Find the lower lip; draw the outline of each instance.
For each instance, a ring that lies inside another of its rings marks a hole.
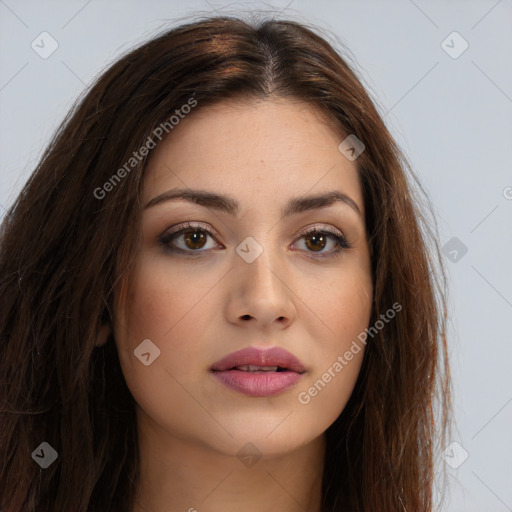
[[[228,370],[224,371],[213,371],[215,377],[228,387],[238,392],[254,397],[263,397],[275,395],[297,384],[303,375],[292,371],[278,372],[246,372],[238,370]]]

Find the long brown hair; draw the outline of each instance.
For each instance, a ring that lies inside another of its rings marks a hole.
[[[141,190],[148,154],[135,163],[113,185],[112,176],[142,147],[157,127],[169,121],[170,116],[193,97],[197,103],[194,111],[221,101],[284,98],[306,102],[322,110],[342,139],[353,133],[366,147],[356,161],[364,194],[367,231],[370,243],[374,292],[371,326],[396,302],[403,307],[398,315],[368,341],[361,371],[351,398],[341,414],[326,432],[327,448],[322,489],[322,511],[394,511],[427,512],[433,509],[434,456],[444,444],[449,427],[451,390],[445,333],[446,313],[446,284],[432,221],[423,216],[422,208],[429,205],[415,176],[355,72],[326,39],[304,24],[295,21],[265,20],[254,24],[230,16],[206,18],[168,30],[120,58],[104,72],[71,110],[50,143],[32,175],[3,220],[0,243],[0,507],[7,512],[49,512],[130,511],[138,479],[138,453],[134,401],[126,385],[112,337],[102,348],[94,346],[100,327],[108,322],[123,297],[124,281],[140,243]],[[47,469],[40,468],[31,454],[44,441],[54,448],[59,456]]]

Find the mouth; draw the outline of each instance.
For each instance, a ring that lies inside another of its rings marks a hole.
[[[266,366],[264,367],[256,365],[241,365],[232,368],[229,370],[256,373],[280,372],[294,371],[286,368],[279,366]]]
[[[306,369],[300,360],[288,351],[279,347],[265,348],[249,347],[229,354],[212,365],[211,370],[216,371],[236,370],[249,372],[258,371],[292,371],[300,374],[305,373]]]
[[[251,347],[228,355],[213,365],[211,371],[214,377],[231,390],[253,397],[263,397],[276,395],[296,385],[306,372],[306,368],[296,357],[286,350],[276,347],[268,349],[262,349]]]

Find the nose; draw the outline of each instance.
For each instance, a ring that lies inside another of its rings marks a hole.
[[[294,297],[296,297],[290,273],[286,271],[276,252],[270,250],[265,247],[263,251],[252,263],[248,263],[242,258],[235,254],[234,268],[231,274],[230,296],[228,302],[228,317],[230,322],[238,324],[254,324],[265,329],[275,325],[285,328],[293,323],[296,313]]]

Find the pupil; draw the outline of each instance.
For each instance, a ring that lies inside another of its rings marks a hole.
[[[321,234],[315,233],[313,234],[308,236],[307,239],[310,240],[314,240],[313,245],[317,244],[320,242],[321,243],[321,247],[316,247],[318,249],[322,250],[324,246],[325,248],[325,237]],[[308,247],[311,248],[316,249],[314,247],[310,247],[311,243],[307,243]]]
[[[196,248],[194,249],[200,248],[204,245],[205,237],[204,233],[200,232],[201,231],[193,230],[195,231],[190,231],[186,233],[185,238],[187,242],[187,246],[189,246],[189,248]],[[194,246],[195,243],[200,243],[199,247]],[[192,239],[192,243],[191,241],[192,246],[188,243],[190,239]]]

